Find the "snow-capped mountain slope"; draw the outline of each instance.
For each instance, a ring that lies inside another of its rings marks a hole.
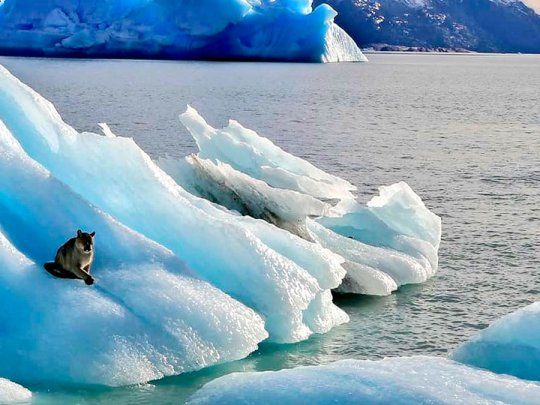
[[[525,52],[540,53],[540,15],[520,0],[343,0],[324,0],[339,12],[336,21],[362,46],[378,43],[413,46],[430,47],[463,48],[485,52]]]

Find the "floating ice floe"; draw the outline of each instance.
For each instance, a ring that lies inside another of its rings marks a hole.
[[[0,404],[14,404],[28,401],[32,398],[32,393],[27,389],[18,384],[0,377]]]
[[[93,57],[136,57],[176,59],[271,60],[317,62],[366,61],[365,57],[350,36],[333,22],[337,13],[330,6],[323,4],[312,10],[312,0],[216,0],[194,1],[152,0],[83,1],[47,0],[32,2],[25,0],[2,0],[0,4],[0,49],[4,54]]]
[[[403,182],[380,188],[380,194],[364,205],[357,202],[354,196],[355,187],[347,181],[318,169],[308,162],[284,151],[267,139],[233,121],[227,127],[220,129],[212,128],[193,108],[189,107],[179,118],[196,141],[200,153],[188,157],[183,161],[162,158],[159,163],[177,182],[192,193],[245,215],[266,220],[309,241],[313,241],[343,257],[347,275],[337,291],[377,295],[387,295],[403,284],[424,282],[436,273],[438,265],[438,251],[441,235],[441,219],[427,209],[422,201],[407,184]]]
[[[326,365],[303,367],[277,371],[234,373],[216,379],[207,384],[190,398],[188,404],[253,404],[268,403],[291,404],[356,404],[360,403],[397,404],[537,404],[540,396],[540,385],[511,377],[499,375],[460,364],[443,358],[420,356],[414,357],[392,358],[377,361],[361,360],[344,360]]]
[[[192,109],[182,118],[196,138],[202,153],[179,162],[162,161],[163,170],[129,138],[116,137],[106,125],[102,125],[104,135],[78,132],[64,122],[51,104],[0,66],[0,308],[0,375],[22,382],[55,380],[71,383],[122,385],[147,381],[245,357],[265,339],[275,342],[297,342],[348,321],[348,316],[332,302],[331,290],[380,295],[389,294],[401,284],[423,282],[435,272],[440,223],[408,186],[400,183],[382,191],[381,200],[362,208],[353,198],[353,185],[279,149],[268,140],[233,123],[219,135]],[[96,232],[95,287],[86,287],[81,281],[55,280],[41,268],[43,263],[52,259],[58,246],[72,236],[77,228]],[[352,236],[323,222],[355,214],[362,209],[369,213],[369,228],[355,216],[346,229],[356,229]]]
[[[51,104],[2,68],[0,72],[0,117],[29,156],[49,170],[50,174],[84,198],[88,202],[135,231],[169,249],[192,269],[195,274],[261,314],[273,342],[296,342],[307,338],[313,333],[327,332],[331,327],[347,321],[348,317],[331,302],[323,297],[340,284],[345,272],[341,266],[343,258],[317,244],[313,244],[260,220],[239,217],[237,213],[225,210],[187,192],[155,164],[131,139],[90,133],[78,133],[64,122]]]
[[[525,379],[540,381],[540,302],[536,302],[501,318],[467,342],[460,346],[451,356],[455,360],[467,364],[487,369],[497,373],[509,374]]]
[[[256,349],[259,342],[268,336],[260,316],[211,285],[193,277],[184,264],[168,250],[125,227],[84,200],[28,156],[0,120],[0,309],[0,374],[19,381],[47,381],[112,385],[132,384],[199,369],[212,364],[243,358]],[[77,227],[96,231],[96,248],[98,252],[93,273],[99,284],[91,289],[80,282],[54,279],[43,270],[42,263],[53,258],[57,247],[73,235]]]

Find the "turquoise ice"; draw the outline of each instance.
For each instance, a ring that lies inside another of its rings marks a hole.
[[[490,370],[494,372],[513,375],[525,379],[540,381],[540,302],[536,302],[518,310],[499,319],[487,328],[455,350],[452,356],[456,361]]]
[[[352,39],[338,26],[333,22],[336,12],[325,3],[312,10],[312,0],[205,0],[191,1],[155,0],[85,1],[51,0],[32,2],[21,0],[0,0],[0,49],[4,54],[29,55],[103,57],[137,57],[174,59],[273,60],[314,62],[365,61],[365,57]]]
[[[197,143],[200,152],[181,161],[166,159],[159,160],[160,166],[185,188],[195,194],[243,214],[266,220],[307,240],[312,241],[338,254],[345,260],[343,266],[348,272],[338,291],[375,295],[388,295],[402,285],[424,282],[436,273],[438,266],[438,251],[441,235],[441,219],[427,208],[418,195],[404,182],[381,187],[378,194],[365,204],[358,203],[354,195],[356,188],[346,180],[322,171],[310,163],[286,152],[267,139],[231,120],[225,128],[212,128],[192,107],[179,117]]]
[[[540,385],[508,376],[499,375],[486,371],[466,366],[443,358],[423,356],[390,358],[378,361],[358,360],[344,360],[326,365],[302,367],[279,371],[235,373],[214,380],[207,384],[195,394],[188,403],[193,404],[256,404],[261,403],[300,404],[356,404],[360,403],[393,404],[536,404],[540,395]]]
[[[339,218],[346,202],[357,208],[353,185],[279,149],[268,140],[233,123],[232,135],[209,127],[193,109],[183,116],[185,124],[200,137],[201,154],[179,162],[167,160],[158,165],[129,138],[117,137],[103,124],[103,135],[78,132],[63,121],[53,105],[0,66],[0,306],[5,309],[0,314],[0,375],[18,382],[59,382],[118,386],[148,381],[246,357],[264,340],[281,343],[299,342],[348,321],[348,316],[332,302],[331,290],[386,296],[403,284],[423,282],[435,273],[440,223],[408,186],[399,183],[386,189],[367,206],[392,235],[369,243],[342,235],[322,225],[322,218]],[[96,232],[95,287],[86,287],[82,281],[55,280],[42,269],[43,263],[52,259],[58,246],[72,236],[77,228]],[[397,249],[390,241],[414,241],[405,246],[429,245],[434,258],[423,250]],[[222,153],[223,162],[212,155]]]

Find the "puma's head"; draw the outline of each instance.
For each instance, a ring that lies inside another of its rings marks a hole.
[[[88,253],[92,251],[93,249],[93,244],[94,240],[95,232],[89,233],[83,232],[80,230],[78,230],[76,239],[75,243],[77,247],[77,249],[81,251],[82,252]]]

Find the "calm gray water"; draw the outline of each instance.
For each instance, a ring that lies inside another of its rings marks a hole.
[[[345,296],[336,301],[351,317],[350,323],[297,345],[265,345],[248,359],[138,387],[115,389],[29,386],[35,393],[34,403],[138,403],[180,403],[206,381],[232,371],[277,369],[299,365],[324,363],[345,358],[371,359],[418,354],[443,355],[497,318],[540,298],[540,56],[518,55],[370,55],[371,63],[319,65],[297,64],[55,60],[0,58],[0,63],[54,103],[66,121],[78,129],[97,131],[97,122],[108,122],[116,134],[131,137],[153,157],[168,155],[180,157],[195,150],[194,143],[175,117],[190,103],[213,125],[224,125],[230,117],[276,142],[283,148],[357,184],[361,200],[366,200],[382,185],[405,180],[443,220],[443,239],[440,252],[440,270],[436,277],[423,285],[409,286],[386,298]]]

